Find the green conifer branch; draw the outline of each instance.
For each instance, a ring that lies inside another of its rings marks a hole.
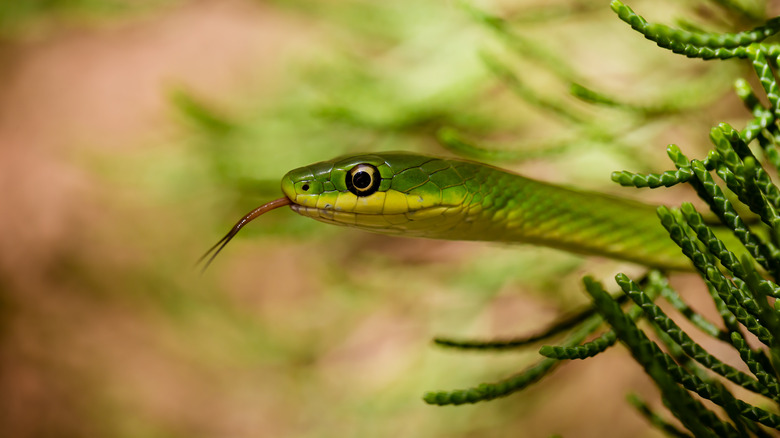
[[[692,438],[692,436],[680,430],[676,427],[662,418],[662,417],[651,409],[648,404],[637,395],[635,394],[629,394],[627,398],[628,402],[637,409],[638,412],[644,417],[654,426],[663,432],[667,436],[681,438]]]
[[[563,360],[585,359],[597,355],[616,343],[617,337],[614,331],[609,330],[596,338],[583,344],[570,347],[545,345],[540,348],[539,354],[552,359]]]
[[[736,94],[740,98],[747,109],[755,116],[760,111],[765,109],[759,98],[754,92],[748,81],[742,78],[737,78],[734,83],[734,89]]]
[[[518,374],[495,383],[484,383],[472,388],[459,390],[429,392],[424,395],[423,399],[427,404],[444,405],[458,405],[466,403],[475,403],[506,396],[518,391],[540,380],[562,362],[554,359],[545,358],[529,368]],[[604,322],[600,317],[594,314],[576,328],[562,345],[568,347],[580,344]]]
[[[762,323],[773,333],[780,334],[780,309],[776,310],[769,305],[767,297],[778,298],[779,293],[766,286],[768,282],[770,286],[778,286],[764,279],[763,279],[755,269],[754,265],[746,255],[741,258],[742,266],[747,275],[744,281],[746,290],[757,306],[757,316]],[[780,345],[776,344],[771,347],[777,351],[780,351]],[[780,341],[776,336],[775,341]]]
[[[613,98],[605,95],[605,94],[597,92],[578,83],[570,83],[570,93],[575,97],[583,101],[588,103],[610,107],[613,107],[626,109],[637,110],[637,108],[620,102]]]
[[[768,160],[776,169],[780,170],[780,152],[777,147],[780,135],[780,130],[776,124],[772,123],[774,120],[774,114],[763,106],[747,81],[743,79],[737,79],[734,85],[737,94],[754,117],[750,121],[745,129],[740,133],[740,137],[748,143],[754,138],[758,138],[759,142]]]
[[[728,333],[727,332],[728,337],[725,339],[730,340],[730,334],[734,332],[742,333],[742,327],[734,315],[728,308],[726,304],[712,285],[711,283],[705,280],[705,284],[709,294],[712,299]]]
[[[611,180],[623,186],[642,188],[647,188],[670,187],[679,183],[686,182],[696,183],[690,179],[694,176],[691,166],[691,162],[688,159],[681,151],[677,145],[672,144],[667,147],[667,154],[677,167],[677,171],[667,171],[660,174],[648,173],[650,174],[640,174],[627,171],[616,171],[611,174]],[[714,160],[707,159],[703,163],[707,169],[714,168],[716,164]]]
[[[611,6],[621,20],[625,22],[648,39],[654,42],[659,46],[691,58],[711,59],[748,58],[755,59],[759,58],[758,53],[775,56],[778,50],[775,46],[764,46],[759,42],[780,31],[780,24],[777,19],[773,19],[761,26],[749,31],[732,34],[722,34],[691,32],[672,28],[661,24],[650,24],[642,17],[618,0],[613,0]]]
[[[494,383],[484,383],[472,388],[460,390],[428,392],[423,396],[423,400],[429,404],[442,406],[447,405],[458,405],[492,400],[497,398],[504,397],[521,390],[530,385],[540,380],[550,372],[556,366],[561,362],[553,359],[545,359],[522,372],[516,375],[501,381]]]
[[[746,127],[740,132],[740,136],[747,142],[749,142],[756,138],[760,134],[762,130],[766,129],[772,126],[775,120],[775,116],[773,112],[767,109],[756,110],[754,114],[754,118],[747,122]]]
[[[780,416],[766,411],[734,398],[729,391],[715,381],[705,381],[676,364],[672,358],[664,352],[652,341],[617,307],[616,313],[604,312],[602,307],[596,302],[596,298],[586,282],[586,288],[593,298],[599,310],[634,356],[646,369],[654,363],[663,367],[675,381],[690,391],[692,391],[722,407],[728,411],[733,409],[742,416],[770,427],[780,430]],[[610,306],[617,305],[613,302]]]
[[[738,134],[742,138],[746,144],[756,138],[763,142],[761,144],[767,155],[767,156],[776,168],[780,168],[780,157],[775,146],[775,135],[778,131],[777,126],[773,123],[775,118],[773,112],[764,107],[748,82],[741,78],[735,81],[734,88],[737,95],[743,102],[745,106],[751,113],[753,117],[747,124],[746,128]]]
[[[778,150],[777,143],[779,139],[776,125],[772,125],[769,129],[761,131],[757,137],[760,145],[767,159],[776,169],[780,169],[780,150]],[[775,207],[778,208],[777,204]]]
[[[778,220],[777,207],[780,203],[780,190],[774,185],[766,171],[760,166],[756,165],[756,158],[742,139],[739,133],[727,124],[722,123],[717,128],[713,128],[710,136],[716,147],[722,163],[731,173],[723,172],[731,181],[726,181],[732,191],[742,196],[741,200],[757,214],[771,227],[775,228]],[[732,173],[736,179],[732,179]]]
[[[713,286],[730,311],[742,325],[758,337],[761,342],[768,346],[774,345],[774,336],[764,327],[743,307],[737,298],[740,294],[736,287],[723,275],[713,262],[711,255],[702,251],[688,235],[684,228],[683,224],[667,207],[661,206],[658,210],[658,214],[664,227],[669,231],[671,237],[681,248],[686,256],[692,260],[694,265]]]
[[[770,103],[772,110],[776,116],[780,115],[780,96],[778,93],[778,86],[773,73],[767,61],[767,56],[763,47],[759,45],[753,45],[748,48],[749,58]],[[776,54],[771,58],[776,61]]]
[[[577,145],[569,139],[545,144],[534,144],[533,148],[516,145],[512,150],[481,146],[466,138],[459,132],[455,129],[450,127],[443,127],[437,133],[437,139],[443,147],[461,156],[488,161],[509,162],[519,162],[561,154],[573,148]]]
[[[753,292],[743,280],[737,277],[732,277],[731,280],[736,287],[736,291],[738,294],[737,298],[742,306],[762,324],[766,326],[766,322],[762,318],[759,301],[754,298]],[[767,299],[765,295],[763,299]],[[770,332],[775,333],[771,329]]]
[[[773,253],[761,238],[751,231],[736,211],[728,199],[709,173],[704,163],[697,160],[692,160],[690,165],[697,178],[690,181],[701,197],[726,227],[730,228],[754,259],[766,269],[775,274],[780,273],[780,260],[773,257]]]
[[[679,382],[684,374],[668,355],[663,354],[657,346],[622,312],[620,308],[598,282],[586,276],[583,280],[587,292],[592,297],[595,306],[609,324],[613,327],[619,338],[627,347],[636,361],[640,364],[653,379],[661,390],[665,402],[675,416],[690,430],[697,436],[739,436],[733,426],[719,419],[713,412],[709,410],[674,383]]]
[[[743,336],[738,333],[731,333],[731,339],[732,343],[739,353],[741,358],[762,385],[770,391],[770,397],[780,403],[780,383],[776,377],[768,372],[762,364],[757,353],[752,350],[748,345]]]
[[[733,48],[750,45],[754,43],[758,43],[780,31],[780,18],[774,18],[769,20],[763,25],[757,27],[751,30],[735,33],[725,33],[721,34],[702,32],[695,32],[677,29],[672,28],[663,24],[647,24],[647,33],[654,35],[664,36],[679,43],[688,44],[699,47],[720,48]]]
[[[692,162],[684,154],[678,146],[674,144],[667,145],[667,155],[672,161],[677,168],[690,167]]]
[[[745,182],[745,192],[749,193],[749,198],[756,209],[762,212],[762,218],[775,232],[780,226],[780,216],[775,205],[780,204],[780,193],[769,178],[768,174],[757,163],[756,158],[751,155],[744,157],[743,166],[741,170],[741,177]]]
[[[623,186],[642,188],[647,188],[670,187],[680,183],[687,182],[693,177],[693,173],[689,167],[684,167],[674,171],[667,171],[660,174],[640,174],[627,171],[616,171],[611,174],[611,180]]]
[[[529,87],[525,85],[511,69],[486,52],[482,52],[481,57],[484,64],[488,69],[492,73],[516,95],[526,102],[534,106],[570,122],[578,124],[584,123],[586,119],[581,115],[575,113],[570,110],[568,105],[556,102],[549,98],[540,96],[533,90]]]
[[[756,21],[765,19],[764,11],[760,9],[760,3],[758,6],[755,1],[748,4],[754,6],[752,9],[745,5],[743,1],[735,0],[712,0],[712,2],[717,4],[730,11],[740,15],[745,19],[752,21]]]
[[[663,283],[660,283],[660,294],[668,302],[680,313],[701,331],[715,338],[725,341],[729,341],[729,334],[721,330],[703,316],[692,309],[673,288],[668,285],[668,280],[656,273],[660,278]]]
[[[537,41],[533,41],[521,35],[512,28],[507,20],[483,10],[466,0],[461,0],[460,4],[474,19],[494,32],[505,44],[508,48],[522,58],[528,58],[567,82],[579,82],[578,74],[567,62],[554,51],[545,47]]]
[[[627,102],[594,90],[578,83],[570,83],[570,94],[586,103],[628,111],[650,118],[698,109],[704,102],[714,100],[719,94],[713,92],[714,82],[712,78],[700,78],[694,83],[689,83],[683,88],[669,91],[667,96],[662,97],[655,102],[643,103]]]
[[[623,274],[616,275],[616,281],[621,288],[644,312],[648,319],[654,323],[678,345],[679,345],[684,353],[707,368],[733,382],[753,392],[772,397],[772,393],[755,379],[716,358],[710,354],[687,334],[656,305],[648,294],[641,290],[638,285]]]
[[[671,50],[675,53],[683,54],[688,57],[694,58],[711,59],[729,59],[735,57],[744,58],[748,56],[745,46],[740,46],[733,48],[717,48],[703,47],[692,44],[674,40],[666,33],[659,34],[653,33],[653,28],[644,18],[637,14],[630,8],[617,0],[612,0],[611,7],[621,20],[629,24],[632,28],[640,33],[646,38],[654,42],[660,47]]]
[[[737,155],[739,160],[752,160],[753,162],[751,169],[745,169],[747,175],[751,176],[755,183],[774,209],[780,208],[780,190],[775,186],[767,172],[759,165],[755,165],[757,159],[739,133],[727,123],[722,123],[718,126],[730,144],[731,148]],[[777,125],[773,125],[770,129],[777,129]]]
[[[776,297],[780,297],[780,287],[770,281],[760,278],[755,278],[758,274],[748,272],[734,253],[729,250],[726,246],[715,234],[712,229],[705,224],[703,218],[690,203],[682,203],[680,209],[687,223],[694,231],[701,242],[707,247],[710,252],[718,258],[723,266],[735,275],[745,281],[750,278],[762,292],[765,295]]]
[[[760,217],[762,221],[772,228],[776,229],[780,228],[780,217],[777,213],[776,209],[768,203],[758,186],[755,182],[753,172],[748,172],[744,164],[741,162],[732,167],[726,164],[722,164],[718,165],[716,172],[726,184],[729,189],[736,194],[739,200],[744,204],[754,213]],[[776,255],[780,255],[780,251],[769,243],[765,242],[773,258]],[[755,161],[749,159],[753,164],[750,170],[753,170]]]
[[[560,346],[542,346],[539,353],[546,357],[562,360],[585,359],[596,355],[604,351],[615,343],[617,339],[615,332],[613,330],[609,330],[598,337],[588,342],[578,345],[570,347]],[[658,271],[653,270],[642,280],[647,283],[648,296],[653,300],[659,294],[664,287],[668,287],[666,280]],[[642,316],[642,310],[636,306],[631,306],[628,310],[629,317],[635,320]],[[626,299],[626,295],[622,294],[615,298],[618,302]]]
[[[539,342],[554,336],[574,326],[575,324],[565,322],[562,324],[554,324],[551,328],[540,333],[528,336],[508,339],[482,340],[460,340],[440,337],[434,338],[434,343],[441,347],[475,350],[508,350],[521,348],[531,344]]]
[[[589,324],[587,320],[595,314],[595,310],[591,307],[576,311],[557,320],[546,329],[534,334],[526,336],[508,339],[486,340],[459,340],[440,337],[434,338],[434,343],[442,347],[477,350],[507,350],[521,348],[528,345],[549,339],[568,330],[584,324]],[[623,294],[615,299],[619,301],[623,301],[627,298]],[[636,317],[642,313],[637,309]]]

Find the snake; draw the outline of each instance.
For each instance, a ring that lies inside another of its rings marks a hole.
[[[691,270],[691,264],[656,217],[656,206],[629,199],[557,185],[524,177],[516,173],[479,162],[404,152],[382,152],[343,156],[291,170],[281,180],[282,197],[256,208],[240,219],[228,233],[200,258],[201,262],[211,253],[204,270],[245,224],[274,209],[288,205],[295,213],[323,222],[382,234],[434,239],[520,243],[545,246],[580,254],[602,256],[666,270]]]

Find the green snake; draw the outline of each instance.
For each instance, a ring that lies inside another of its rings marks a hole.
[[[286,205],[297,213],[320,221],[384,234],[438,239],[530,243],[588,255],[599,255],[664,269],[691,270],[690,262],[673,242],[656,217],[654,206],[612,196],[563,187],[530,179],[511,172],[481,163],[402,152],[390,152],[345,156],[292,170],[282,178],[281,187],[285,196],[255,209],[244,217],[200,259],[213,252],[206,267],[245,224],[268,211]]]

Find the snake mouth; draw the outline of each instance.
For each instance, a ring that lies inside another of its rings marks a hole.
[[[334,208],[322,208],[306,206],[293,203],[289,206],[293,211],[303,216],[331,223],[356,226],[361,224],[359,218],[372,217],[376,218],[388,216],[380,212],[374,213],[359,213],[348,211],[339,211]],[[387,225],[387,220],[382,224]]]
[[[435,206],[402,213],[366,212],[338,211],[333,208],[321,208],[305,206],[293,203],[289,206],[293,211],[301,215],[326,223],[349,227],[357,228],[367,231],[385,234],[397,235],[402,234],[407,236],[422,237],[433,237],[435,230],[448,229],[462,221],[461,209],[456,207]]]
[[[341,211],[304,206],[297,204],[291,204],[291,209],[300,215],[311,218],[324,223],[361,229],[367,231],[385,234],[390,234],[399,235],[404,233],[408,234],[409,226],[412,222],[410,218],[403,214],[398,214],[390,215],[379,213],[360,213]]]

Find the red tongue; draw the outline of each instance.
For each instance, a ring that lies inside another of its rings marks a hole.
[[[291,204],[291,200],[285,197],[268,202],[268,203],[258,207],[247,214],[237,222],[227,234],[198,259],[196,265],[201,263],[210,253],[214,252],[202,268],[201,273],[205,271],[219,253],[228,243],[245,225],[263,214],[280,207]]]

